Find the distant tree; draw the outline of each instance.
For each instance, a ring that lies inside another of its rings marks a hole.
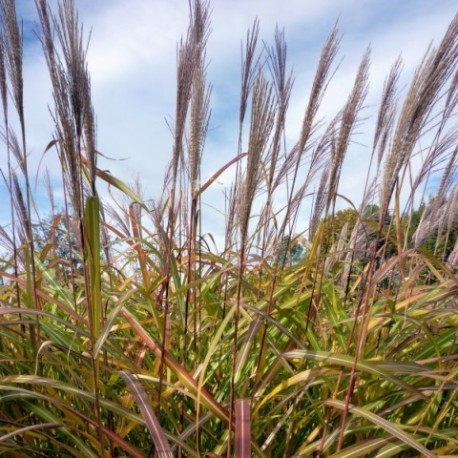
[[[277,252],[276,263],[284,265],[293,265],[297,264],[303,260],[306,253],[306,249],[303,243],[301,242],[300,237],[292,237],[288,235],[284,236],[278,247]]]
[[[439,225],[433,226],[431,221],[426,221],[426,223],[434,227],[424,239],[419,242],[418,247],[420,248],[424,248],[446,260],[453,250],[458,238],[458,214],[456,214],[450,226],[445,225],[439,229]],[[412,212],[409,229],[407,234],[409,242],[414,242],[416,233],[422,221],[424,214],[427,210],[427,206],[423,203],[420,207]]]
[[[353,207],[337,211],[333,217],[330,215],[322,220],[324,235],[323,242],[321,246],[322,251],[328,251],[331,247],[333,243],[341,237],[344,226],[347,225],[347,232],[346,241],[348,241],[351,235],[351,233],[358,219],[358,213]]]
[[[427,210],[427,206],[423,203],[409,214],[402,215],[399,222],[400,228],[392,222],[392,215],[388,212],[385,217],[382,227],[381,237],[379,238],[378,249],[384,245],[384,257],[387,258],[396,254],[398,249],[396,243],[396,230],[400,229],[402,232],[402,238],[401,243],[406,242],[407,247],[413,247],[415,243],[415,235],[422,221],[424,214]],[[458,238],[458,220],[456,217],[451,227],[442,227],[441,231],[437,226],[430,230],[426,238],[420,241],[417,247],[426,249],[432,253],[439,255],[445,259],[449,256],[453,249]],[[372,226],[372,231],[368,230],[368,241],[374,240],[380,217],[380,208],[376,205],[372,205],[364,210],[363,221]]]

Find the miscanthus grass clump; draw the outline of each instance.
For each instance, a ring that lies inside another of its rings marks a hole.
[[[400,59],[388,70],[378,109],[363,200],[337,213],[342,169],[356,128],[363,128],[361,113],[369,86],[370,51],[363,55],[345,104],[333,119],[325,121],[316,115],[338,63],[340,33],[336,26],[324,44],[304,112],[299,136],[292,147],[285,146],[284,133],[294,78],[288,69],[285,34],[276,31],[272,47],[259,45],[259,22],[255,21],[245,38],[241,79],[238,152],[207,181],[201,179],[201,166],[210,116],[212,85],[208,80],[206,48],[210,24],[209,3],[199,0],[190,1],[190,25],[178,48],[176,103],[170,166],[165,175],[163,195],[147,205],[138,186],[130,187],[99,167],[90,77],[86,61],[86,40],[73,0],[63,0],[52,10],[46,0],[35,0],[40,24],[39,34],[52,85],[54,130],[46,148],[56,151],[61,166],[64,201],[57,203],[47,176],[52,218],[37,214],[27,151],[27,127],[24,116],[22,31],[13,0],[1,0],[0,88],[3,110],[3,145],[8,155],[1,174],[9,193],[10,224],[1,228],[0,293],[0,454],[11,457],[233,456],[283,457],[458,456],[457,262],[458,162],[456,111],[458,99],[458,17],[454,17],[439,44],[428,49],[405,91],[399,91]],[[234,180],[226,194],[226,229],[221,246],[215,249],[210,235],[203,233],[201,201],[211,184],[228,168],[234,168]],[[117,201],[102,201],[98,190],[108,183]],[[305,206],[312,209],[307,227],[300,226]],[[424,196],[429,182],[437,183],[432,196]]]

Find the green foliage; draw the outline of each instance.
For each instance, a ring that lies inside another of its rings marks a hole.
[[[292,238],[289,236],[284,236],[281,241],[277,249],[278,253],[276,260],[277,264],[284,265],[295,265],[299,263],[303,260],[306,255],[306,249],[300,239],[296,237]]]
[[[425,239],[420,243],[420,247],[426,249],[433,253],[446,261],[453,250],[458,238],[458,216],[452,222],[451,228],[443,228],[441,233],[439,228],[434,228]],[[412,212],[409,229],[407,233],[410,240],[413,239],[426,209],[426,205],[422,204],[420,207]]]
[[[324,237],[322,248],[323,251],[329,250],[334,243],[342,237],[344,237],[345,242],[348,242],[352,231],[359,217],[358,213],[355,209],[347,208],[336,212],[335,215],[328,216],[322,220]],[[345,226],[346,234],[342,233]]]

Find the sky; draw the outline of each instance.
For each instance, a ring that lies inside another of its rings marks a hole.
[[[384,80],[394,60],[402,53],[404,65],[401,84],[406,84],[431,41],[438,43],[457,10],[454,0],[262,0],[212,0],[211,5],[211,33],[208,43],[208,78],[213,87],[211,101],[212,114],[202,168],[202,179],[209,176],[237,154],[237,125],[240,88],[241,44],[255,17],[259,17],[262,41],[271,46],[276,26],[284,28],[288,47],[288,66],[293,69],[295,80],[286,129],[286,141],[292,147],[297,137],[322,45],[337,19],[342,35],[340,57],[342,61],[321,108],[320,115],[329,120],[345,102],[361,58],[367,46],[371,46],[370,90],[364,115],[368,119],[350,150],[343,172],[341,192],[355,202],[359,201],[367,170],[374,119]],[[172,138],[166,121],[173,123],[175,95],[177,41],[186,33],[188,21],[188,0],[75,0],[86,34],[91,33],[88,55],[88,66],[91,76],[93,102],[97,118],[97,147],[103,154],[116,160],[100,159],[100,167],[130,183],[137,175],[143,185],[145,196],[154,199],[160,197],[165,169],[171,157]],[[39,43],[34,32],[38,27],[34,0],[16,0],[18,12],[24,23],[24,62],[25,98],[29,162],[31,170],[48,168],[57,182],[59,171],[55,152],[43,153],[53,134],[53,126],[48,106],[52,106],[49,78]],[[230,172],[207,191],[206,199],[209,206],[221,208],[222,196],[231,176]],[[9,209],[3,182],[0,186],[0,224],[7,224]],[[0,167],[6,166],[6,150],[0,146]],[[223,222],[221,218],[212,225],[216,232],[221,230]],[[43,195],[40,177],[36,194]]]

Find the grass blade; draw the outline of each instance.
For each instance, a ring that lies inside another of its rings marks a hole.
[[[397,426],[377,415],[365,409],[350,405],[348,410],[353,414],[362,417],[381,427],[383,429],[388,433],[404,442],[419,452],[424,456],[431,458],[436,458],[436,455],[427,449],[412,437]],[[335,408],[339,410],[344,410],[346,407],[346,403],[338,400],[329,400],[324,402],[325,405]]]
[[[251,427],[250,404],[250,399],[238,399],[235,403],[235,414],[236,418],[235,423],[235,458],[251,458]]]
[[[197,382],[186,370],[166,349],[164,352],[164,363],[168,366],[187,389],[189,389],[195,393],[199,393],[206,408],[212,411],[219,418],[228,422],[228,413],[226,409],[222,407],[208,391],[204,388],[200,388],[200,392]],[[160,359],[162,355],[162,350],[160,345],[154,341],[152,337],[147,333],[141,325],[131,313],[124,309],[120,312],[136,331],[142,339],[143,343],[151,349],[158,359]]]
[[[157,418],[152,409],[145,390],[135,377],[125,371],[121,371],[120,374],[134,396],[136,400],[143,417],[150,432],[159,458],[174,458],[167,440]]]

